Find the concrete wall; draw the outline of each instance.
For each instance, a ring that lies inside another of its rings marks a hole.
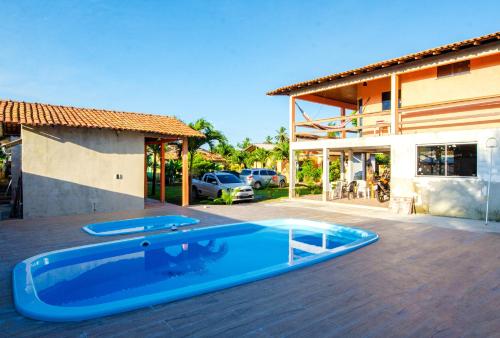
[[[486,140],[494,135],[500,141],[500,129],[485,129],[480,132],[473,130],[426,133],[394,136],[391,143],[391,194],[395,197],[415,197],[418,212],[449,216],[472,218],[484,218],[489,162],[489,150],[486,146]],[[416,146],[420,145],[442,143],[467,143],[470,142],[477,143],[477,177],[416,176],[417,161]],[[490,216],[494,219],[500,219],[500,158],[500,151],[497,147],[493,153],[493,164],[492,187],[490,203]]]
[[[23,142],[22,157],[24,218],[46,216],[118,211],[123,210],[142,209],[144,205],[144,135],[137,133],[93,129],[54,127],[23,127],[21,133]],[[116,179],[117,174],[122,175],[122,179]]]

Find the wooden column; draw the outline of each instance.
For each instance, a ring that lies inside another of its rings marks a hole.
[[[399,76],[393,72],[391,75],[391,134],[399,134],[399,110],[398,106],[399,100]]]
[[[341,107],[340,110],[341,117],[345,117],[346,112],[346,108],[345,107]],[[342,139],[346,138],[346,132],[344,129],[341,133],[341,137]],[[345,118],[344,120],[343,118],[340,123],[343,124],[346,122]]]
[[[144,198],[147,198],[148,194],[148,190],[147,171],[147,145],[145,142],[144,147]]]
[[[296,109],[295,104],[295,97],[290,97],[289,102],[289,126],[290,142],[292,142],[296,141],[295,138],[296,131],[295,122],[296,117],[295,114]]]
[[[164,140],[161,140],[160,145],[160,176],[161,174],[160,181],[160,202],[163,203],[165,202],[165,151]]]
[[[184,136],[182,143],[182,206],[187,206],[189,205],[190,195],[189,197],[190,192],[190,188],[189,183],[190,182],[188,162],[188,138]]]

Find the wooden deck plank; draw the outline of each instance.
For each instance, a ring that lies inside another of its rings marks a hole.
[[[140,212],[77,216],[31,221],[8,221],[0,223],[0,282],[4,287],[0,289],[0,335],[22,337],[167,336],[171,337],[194,336],[245,336],[249,337],[316,336],[366,336],[371,337],[394,336],[495,336],[500,330],[500,235],[474,233],[438,228],[429,225],[404,223],[366,218],[358,215],[334,214],[317,210],[273,207],[260,203],[237,205],[231,207],[215,206],[205,209],[199,206],[185,209],[172,206],[148,209]],[[126,313],[78,323],[45,323],[24,318],[13,309],[11,289],[11,270],[16,263],[25,258],[45,251],[109,240],[90,236],[80,231],[81,226],[91,221],[174,213],[181,213],[202,219],[201,226],[247,220],[286,217],[308,218],[368,228],[379,233],[382,239],[376,243],[344,256],[284,275],[168,304],[162,304]]]

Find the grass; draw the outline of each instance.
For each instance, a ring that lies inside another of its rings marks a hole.
[[[280,187],[269,187],[262,189],[254,189],[255,201],[259,202],[260,201],[275,200],[281,198],[288,198],[288,187],[278,188]],[[181,205],[182,197],[182,192],[180,183],[173,185],[166,186],[165,193],[166,202],[174,204]],[[310,188],[304,186],[296,187],[296,190],[301,196],[306,195],[313,193]],[[204,199],[202,200],[196,200],[191,203],[193,204],[214,204],[213,200]],[[155,197],[149,193],[148,197],[160,200],[160,186],[161,185],[157,184]],[[151,190],[151,182],[149,182],[148,192],[152,191]]]

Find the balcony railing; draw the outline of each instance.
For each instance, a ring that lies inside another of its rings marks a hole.
[[[342,138],[346,138],[348,134],[354,134],[360,137],[364,135],[384,135],[390,133],[390,124],[387,118],[390,114],[390,111],[381,111],[377,112],[358,114],[313,120],[308,120],[295,123],[296,128],[308,129],[305,131],[295,131],[296,138],[309,139],[319,139],[330,138],[335,139]],[[334,122],[334,125],[327,125],[324,123],[331,123]],[[367,119],[369,122],[365,124]],[[375,119],[380,118],[380,120]]]
[[[432,131],[439,129],[481,126],[486,127],[493,124],[500,124],[500,114],[498,110],[492,110],[492,108],[500,108],[500,95],[460,100],[402,107],[397,110],[398,134]],[[387,135],[391,132],[390,111],[379,111],[375,112],[318,119],[314,120],[310,119],[295,123],[295,135],[297,139],[340,139],[350,137],[377,136]],[[326,125],[334,121],[335,125]]]
[[[492,112],[490,109],[500,107],[500,96],[490,96],[486,97],[459,100],[443,102],[432,104],[408,106],[399,110],[399,122],[401,133],[410,133],[436,130],[440,128],[446,128],[487,125],[500,122],[500,114],[497,110]]]

